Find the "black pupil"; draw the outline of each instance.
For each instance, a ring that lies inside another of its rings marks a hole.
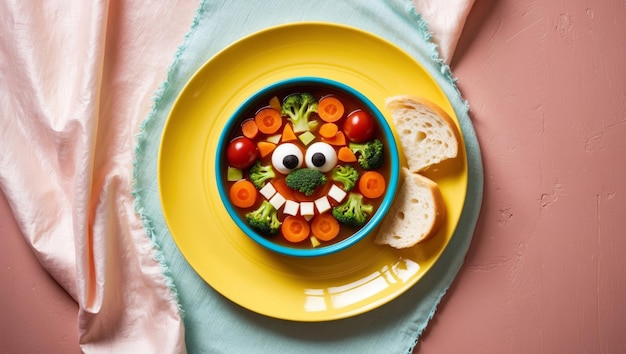
[[[311,159],[312,162],[315,167],[320,167],[324,165],[326,161],[326,159],[323,153],[321,153],[317,152],[319,153],[314,153]]]
[[[288,155],[283,158],[283,164],[286,168],[291,169],[293,169],[297,167],[298,163],[298,158],[294,155]]]

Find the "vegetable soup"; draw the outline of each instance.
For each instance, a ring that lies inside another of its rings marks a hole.
[[[367,224],[378,209],[385,195],[390,176],[390,152],[382,128],[374,115],[356,97],[332,87],[311,85],[278,90],[262,97],[239,117],[222,152],[227,165],[221,168],[225,191],[241,219],[252,229],[272,241],[288,247],[307,248],[326,246],[348,238]]]

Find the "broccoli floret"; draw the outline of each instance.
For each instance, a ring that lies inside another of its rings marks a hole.
[[[344,187],[344,190],[349,191],[353,189],[358,179],[359,175],[358,171],[350,165],[341,166],[343,165],[338,165],[333,168],[331,178],[335,181],[342,183]]]
[[[380,168],[384,162],[383,145],[379,139],[375,139],[369,142],[363,143],[350,143],[349,147],[358,157],[358,162],[361,167],[367,170],[371,170]]]
[[[245,217],[250,227],[264,235],[274,235],[279,231],[281,224],[277,217],[277,210],[265,199],[260,206],[260,207],[255,210],[245,214]]]
[[[326,184],[327,180],[326,176],[318,170],[306,168],[299,168],[289,173],[285,179],[286,183],[290,188],[303,193],[307,196],[311,196],[314,192],[316,188],[325,184]]]
[[[368,204],[363,204],[363,196],[358,193],[350,193],[346,202],[333,208],[332,215],[340,222],[347,225],[357,227],[362,226],[366,222],[368,214],[373,213],[373,206]]]
[[[304,93],[296,94],[298,93],[289,95],[285,98],[282,105],[281,114],[288,117],[292,124],[295,133],[299,133],[315,129],[318,123],[316,120],[309,120],[310,114],[317,111],[318,103],[314,96],[309,93]]]
[[[255,186],[256,188],[260,189],[264,187],[266,180],[276,177],[276,175],[271,165],[262,165],[260,160],[257,160],[254,165],[250,168],[249,173],[249,177],[251,181]]]

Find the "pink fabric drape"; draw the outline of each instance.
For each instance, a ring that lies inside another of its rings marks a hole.
[[[475,0],[412,0],[416,11],[422,15],[429,25],[429,29],[433,35],[433,42],[438,44],[440,56],[448,64],[450,64],[467,17],[473,5]]]
[[[81,347],[86,352],[118,352],[136,349],[141,352],[184,352],[184,331],[178,310],[153,254],[153,248],[134,209],[131,194],[132,165],[135,137],[140,122],[149,112],[152,96],[166,76],[166,70],[189,28],[197,3],[193,1],[143,3],[128,1],[3,1],[0,5],[3,32],[0,36],[0,88],[0,145],[0,186],[8,199],[20,228],[42,265],[79,304],[79,331]]]

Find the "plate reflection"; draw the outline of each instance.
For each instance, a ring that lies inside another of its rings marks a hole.
[[[394,284],[406,282],[419,271],[420,267],[418,263],[410,259],[400,258],[396,263],[390,266],[384,266],[381,270],[370,274],[356,281],[341,285],[326,288],[308,289],[304,289],[305,297],[304,310],[308,312],[316,312],[325,311],[331,309],[338,309],[346,307],[375,296]]]

